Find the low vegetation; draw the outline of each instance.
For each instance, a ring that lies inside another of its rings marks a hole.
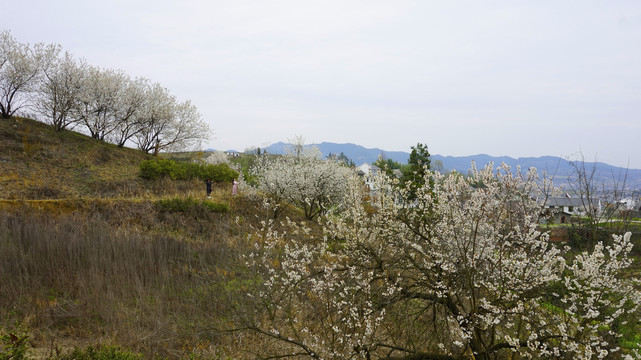
[[[49,126],[27,119],[0,120],[0,359],[40,358],[55,359],[131,359],[156,358],[227,359],[281,358],[426,359],[590,358],[639,357],[641,325],[637,251],[636,235],[592,237],[577,232],[570,243],[554,243],[538,231],[538,210],[526,191],[535,191],[535,176],[520,178],[492,168],[476,170],[468,177],[421,172],[422,182],[385,180],[368,192],[357,180],[320,184],[318,202],[322,207],[307,212],[311,197],[277,197],[279,191],[295,191],[296,180],[281,189],[260,184],[280,161],[305,162],[294,156],[280,160],[276,156],[244,158],[239,163],[251,164],[255,188],[241,187],[240,195],[232,196],[230,179],[238,175],[229,165],[207,164],[203,154],[193,154],[200,162],[189,162],[190,154],[157,158],[68,131],[54,132]],[[217,179],[214,174],[222,174],[208,199],[203,178]],[[298,169],[287,177],[314,175]],[[322,192],[338,193],[339,186],[341,197],[323,197]],[[585,238],[604,240],[586,243]]]
[[[222,163],[220,164],[210,164],[190,162],[179,162],[169,159],[152,159],[143,161],[140,165],[140,176],[145,179],[150,180],[157,180],[161,178],[169,178],[175,180],[197,180],[206,181],[208,178],[214,182],[230,182],[237,178],[239,173],[230,168],[229,164]]]
[[[200,293],[209,286],[209,282],[215,274],[203,279],[195,276],[191,268],[226,268],[225,262],[232,260],[234,250],[227,245],[228,238],[206,237],[207,233],[220,231],[215,226],[230,220],[202,217],[189,221],[184,218],[159,217],[147,219],[148,225],[162,219],[163,226],[147,228],[131,225],[113,226],[114,219],[99,218],[96,214],[90,218],[76,214],[52,218],[39,212],[28,214],[5,215],[0,223],[1,265],[3,284],[0,296],[1,319],[21,322],[22,326],[31,329],[30,341],[36,346],[60,346],[57,341],[66,344],[69,338],[76,339],[81,343],[114,343],[150,354],[169,356],[196,349],[199,343],[213,341],[189,335],[210,311],[210,304],[203,301]],[[130,219],[120,219],[115,222],[124,223]]]
[[[177,198],[157,200],[154,204],[156,209],[162,213],[172,213],[176,212],[192,214],[194,216],[200,216],[209,212],[228,212],[230,207],[226,204],[217,203],[203,200],[197,200],[188,196],[187,198]]]

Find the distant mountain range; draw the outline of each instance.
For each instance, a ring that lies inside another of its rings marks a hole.
[[[534,166],[539,172],[544,171],[554,176],[555,184],[560,185],[567,184],[567,180],[573,173],[574,169],[568,160],[560,157],[550,156],[514,158],[506,156],[497,157],[484,154],[457,157],[432,154],[430,157],[433,163],[439,160],[445,170],[467,173],[473,160],[479,168],[491,162],[497,166],[504,163],[515,169],[519,165],[524,171]],[[360,165],[364,163],[373,163],[382,155],[387,158],[402,163],[407,163],[409,156],[409,152],[393,151],[387,151],[377,148],[366,148],[362,146],[349,143],[344,144],[323,142],[312,146],[317,146],[324,156],[341,153],[353,160],[356,165]],[[627,169],[600,162],[589,162],[584,163],[586,170],[591,171],[594,167],[599,178],[598,184],[604,183],[611,186],[617,181],[621,181],[625,175],[628,189],[641,189],[641,169]],[[262,149],[271,154],[283,154],[289,143],[278,142]]]

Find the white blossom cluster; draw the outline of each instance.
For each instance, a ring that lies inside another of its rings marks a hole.
[[[622,273],[630,267],[630,233],[614,237],[612,245],[598,244],[593,250],[574,255],[550,242],[546,233],[541,233],[538,226],[541,209],[535,200],[542,185],[535,172],[513,174],[508,167],[473,169],[468,175],[427,173],[424,186],[407,202],[403,192],[384,179],[379,185],[377,198],[367,201],[357,186],[345,192],[346,209],[337,216],[329,216],[321,234],[290,222],[285,233],[272,221],[256,234],[256,246],[247,263],[252,272],[261,278],[248,293],[254,300],[251,321],[245,317],[245,326],[274,341],[259,350],[272,357],[304,356],[319,359],[426,358],[430,356],[476,358],[505,358],[515,354],[527,358],[570,358],[585,359],[618,357],[641,358],[638,352],[620,347],[621,329],[626,326],[639,326],[641,299],[638,280],[625,278]]]
[[[293,204],[302,208],[307,218],[311,219],[341,205],[349,188],[355,180],[355,175],[354,171],[333,160],[325,160],[321,158],[321,154],[317,147],[304,147],[300,144],[292,149],[285,155],[274,157],[259,157],[251,171],[257,180],[259,190],[270,197],[271,201],[274,205],[275,215],[288,204]]]
[[[330,250],[331,246],[325,237],[313,241],[312,229],[290,222],[287,227],[293,231],[287,233],[279,232],[274,221],[267,221],[261,230],[254,234],[257,247],[247,258],[249,269],[256,274],[266,274],[265,278],[248,294],[250,298],[261,299],[255,304],[262,309],[262,316],[253,316],[249,319],[245,318],[245,326],[279,342],[273,349],[260,349],[283,352],[289,355],[305,355],[321,359],[344,359],[353,357],[353,352],[360,353],[371,345],[370,340],[385,330],[380,327],[386,311],[374,311],[371,277],[372,273],[361,273],[357,267],[343,267],[348,261],[345,255]]]
[[[0,115],[4,118],[8,118],[27,105],[28,98],[28,94],[36,90],[38,82],[41,78],[43,69],[50,67],[52,58],[60,51],[58,46],[50,45],[39,43],[32,46],[17,42],[7,30],[0,32]]]
[[[221,164],[230,164],[228,157],[228,156],[225,152],[221,151],[213,151],[210,155],[203,159],[206,164],[214,164],[212,165]]]

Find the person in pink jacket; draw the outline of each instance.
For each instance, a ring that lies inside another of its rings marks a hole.
[[[232,182],[232,195],[237,195],[238,187],[239,182],[235,179]]]

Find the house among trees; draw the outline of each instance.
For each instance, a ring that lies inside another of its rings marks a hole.
[[[358,175],[367,179],[373,178],[379,175],[381,170],[378,166],[371,164],[365,163],[359,166],[358,165],[357,171]]]
[[[552,215],[552,223],[568,223],[571,217],[580,216],[586,216],[590,210],[589,208],[593,207],[596,213],[601,213],[601,201],[598,199],[589,199],[575,198],[566,196],[564,197],[556,197],[548,198],[544,206]]]
[[[365,163],[357,167],[357,173],[359,177],[361,177],[370,188],[375,178],[381,174],[381,170],[378,166],[371,164]]]
[[[364,182],[368,184],[371,182],[378,176],[381,174],[381,168],[373,164],[363,163],[365,164],[359,165],[356,169],[356,173],[366,181]]]
[[[625,211],[636,210],[641,208],[641,202],[637,202],[632,198],[622,198],[616,202],[616,206],[617,208]]]

